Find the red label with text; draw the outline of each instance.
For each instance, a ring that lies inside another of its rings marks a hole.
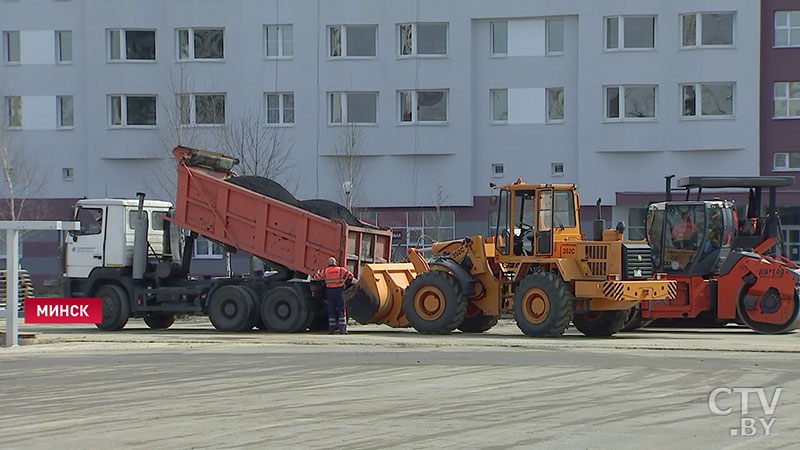
[[[102,298],[25,298],[25,323],[102,323]]]

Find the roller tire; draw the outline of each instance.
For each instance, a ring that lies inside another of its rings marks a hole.
[[[625,325],[628,320],[629,314],[628,310],[614,311],[607,310],[605,311],[594,311],[586,313],[575,313],[573,319],[573,323],[578,330],[586,336],[599,337],[603,337],[610,336],[620,331]]]
[[[420,274],[411,281],[403,296],[403,304],[404,312],[409,322],[420,334],[447,334],[453,331],[463,322],[466,311],[467,301],[459,284],[455,277],[448,272],[437,270],[430,270]]]
[[[465,333],[482,333],[491,329],[498,323],[499,316],[489,315],[484,314],[479,308],[468,305],[467,310],[467,316],[458,327],[458,329]],[[478,311],[469,311],[473,308]]]
[[[122,329],[126,324],[130,315],[130,300],[126,291],[122,288],[116,285],[107,285],[100,287],[94,294],[102,299],[102,322],[96,324],[97,328],[106,331],[117,331]]]
[[[294,289],[286,286],[282,286],[270,290],[266,294],[263,299],[260,310],[261,317],[263,322],[270,331],[287,333],[303,331],[306,327],[307,320],[310,313],[303,298],[300,297]]]
[[[254,321],[253,311],[255,307],[254,302],[249,292],[240,286],[234,285],[228,285],[219,288],[212,293],[207,310],[210,321],[217,330],[225,332],[240,331],[244,331],[252,328]]]
[[[792,305],[793,309],[788,320],[781,324],[776,324],[760,322],[754,320],[749,316],[748,311],[745,305],[746,290],[743,286],[740,290],[737,301],[737,315],[738,319],[751,329],[761,334],[781,334],[790,332],[796,329],[800,326],[800,295],[799,297],[796,286]]]
[[[562,335],[567,328],[573,315],[575,298],[569,288],[559,276],[549,272],[538,272],[526,276],[520,283],[515,292],[513,310],[517,325],[524,334],[533,337],[557,337]]]
[[[164,313],[149,312],[144,314],[144,321],[147,326],[152,329],[166,329],[173,325],[175,320],[174,314]]]

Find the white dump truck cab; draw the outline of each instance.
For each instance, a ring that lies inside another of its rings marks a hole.
[[[68,278],[88,278],[95,268],[114,268],[131,267],[133,260],[134,232],[134,222],[138,215],[138,199],[105,199],[84,199],[76,203],[74,219],[82,224],[79,231],[70,231],[66,236],[64,261],[65,271],[64,276]],[[168,212],[174,207],[170,202],[154,200],[145,200],[143,209],[148,219],[147,240],[149,244],[148,254],[160,258],[164,253],[164,221],[157,216]]]

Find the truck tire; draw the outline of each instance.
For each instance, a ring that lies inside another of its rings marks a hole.
[[[634,331],[638,329],[647,327],[655,319],[646,319],[642,317],[641,306],[636,306],[630,310],[625,324],[621,330],[626,332],[630,331]]]
[[[130,315],[130,301],[127,292],[122,288],[116,285],[109,284],[101,287],[94,294],[102,299],[102,322],[97,324],[97,328],[106,331],[117,331],[122,329],[126,324]]]
[[[625,310],[617,311],[607,310],[605,311],[593,311],[575,314],[573,318],[573,323],[578,330],[585,335],[597,337],[610,336],[621,330],[625,325],[628,319],[629,311]]]
[[[470,304],[467,307],[467,311],[464,320],[458,327],[459,330],[466,333],[481,333],[487,331],[495,326],[498,322],[500,316],[485,315],[483,311]]]
[[[455,277],[448,272],[437,270],[430,270],[420,274],[411,281],[403,296],[403,306],[404,312],[411,325],[419,332],[423,334],[447,334],[453,331],[463,322],[466,311],[467,301],[459,284]]]
[[[513,311],[517,325],[524,334],[533,337],[554,337],[561,336],[568,326],[573,315],[575,297],[561,278],[555,274],[548,272],[538,272],[526,276],[517,287],[514,297]]]
[[[166,329],[173,325],[175,319],[174,314],[164,313],[149,312],[144,315],[144,322],[149,328],[154,329]]]
[[[305,329],[308,318],[309,312],[304,301],[293,288],[285,286],[281,286],[268,291],[262,302],[260,311],[262,320],[269,330],[277,332],[284,332],[289,333],[302,331]]]
[[[253,307],[251,311],[251,316],[248,320],[243,331],[251,330],[255,327],[257,327],[260,320],[260,302],[258,301],[259,297],[255,290],[253,288],[246,286],[240,286],[247,294],[250,298],[253,304]],[[263,324],[262,322],[262,326],[267,327]],[[264,328],[258,327],[260,329]]]
[[[253,326],[253,317],[254,303],[249,293],[240,286],[232,285],[228,285],[219,288],[212,293],[207,310],[210,321],[217,330],[226,332],[235,331],[245,331]]]

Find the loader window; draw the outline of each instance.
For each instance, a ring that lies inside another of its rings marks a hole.
[[[498,205],[498,216],[496,232],[496,238],[495,245],[498,252],[505,255],[509,254],[510,235],[511,235],[509,219],[510,207],[510,192],[505,190],[500,193]]]
[[[532,254],[533,250],[533,243],[535,219],[536,215],[535,206],[535,191],[516,191],[515,195],[514,234],[514,254],[518,256]]]
[[[559,190],[554,192],[554,222],[557,227],[573,227],[576,225],[576,221],[574,203],[574,197],[572,191],[568,190]]]
[[[75,231],[73,234],[78,235],[89,235],[100,234],[102,230],[102,224],[103,210],[100,208],[79,208],[76,214],[76,221],[80,222],[80,230]]]

